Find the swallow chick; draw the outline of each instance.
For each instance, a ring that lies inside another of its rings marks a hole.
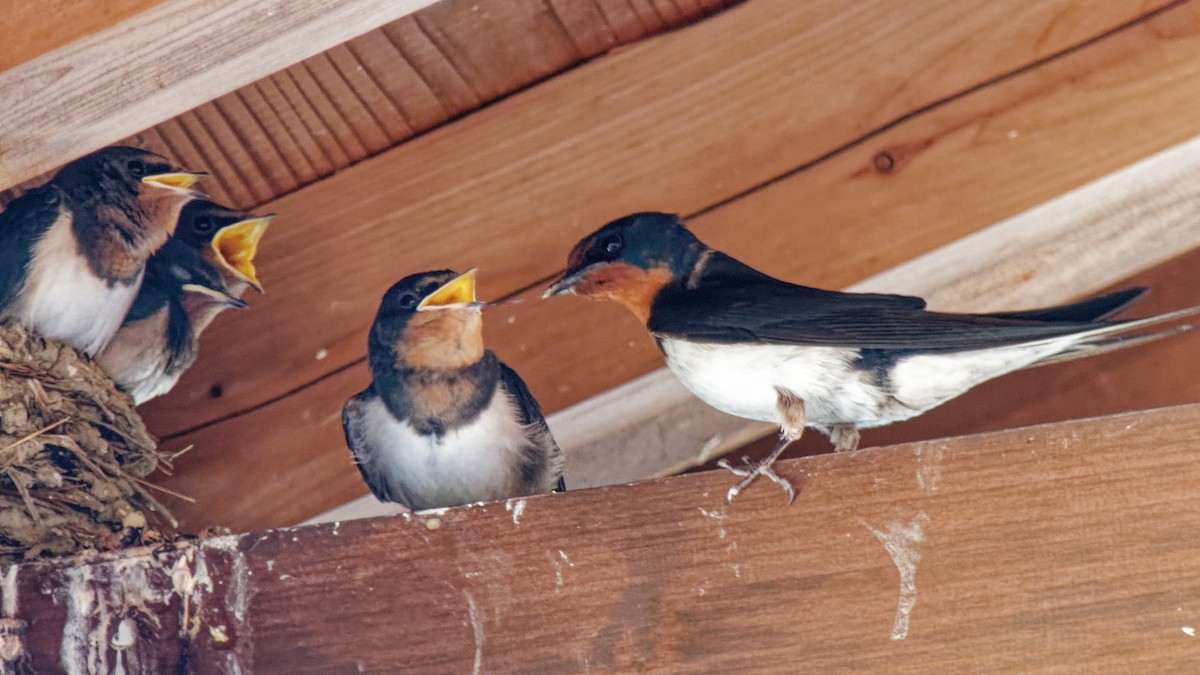
[[[182,170],[160,156],[133,147],[108,147],[65,165],[49,182],[21,195],[0,212],[0,319],[13,319],[44,336],[61,341],[92,357],[115,335],[139,289],[147,260],[169,238],[184,204],[201,195],[190,188],[204,175]]]
[[[189,202],[182,211],[174,234],[163,247],[149,259],[142,285],[121,327],[96,360],[121,390],[127,392],[137,405],[170,391],[198,356],[200,335],[219,313],[230,308],[246,308],[241,297],[250,286],[262,292],[253,262],[258,245],[270,222],[271,216],[259,217],[205,200]]]
[[[764,461],[741,468],[723,465],[743,478],[726,495],[730,501],[760,474],[779,484],[793,500],[792,484],[774,473],[770,466],[808,425],[828,434],[839,452],[857,449],[860,429],[882,426],[915,417],[958,396],[982,382],[1024,368],[1069,360],[1154,339],[1195,327],[1188,325],[1148,332],[1141,329],[1200,313],[1200,306],[1134,321],[1112,321],[1107,318],[1138,298],[1146,289],[1132,288],[1061,307],[993,314],[958,314],[927,311],[922,298],[898,295],[844,293],[795,285],[772,278],[700,242],[674,214],[638,213],[613,221],[579,242],[570,255],[567,271],[547,289],[544,298],[570,293],[584,297],[614,300],[631,310],[645,325],[665,356],[668,367],[691,392],[713,407],[732,415],[780,424],[780,440]]]
[[[346,402],[343,413],[344,435],[365,481],[377,498],[419,510],[565,490],[562,478],[563,457],[536,402],[519,376],[483,346],[481,304],[475,297],[475,270],[460,275],[447,271],[421,273],[404,278],[391,287],[384,296],[370,332],[368,360],[372,376],[372,385]]]

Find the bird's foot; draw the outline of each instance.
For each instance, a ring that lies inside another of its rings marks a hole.
[[[731,503],[738,494],[747,487],[760,475],[769,479],[781,487],[788,496],[787,504],[791,504],[795,498],[795,489],[789,481],[775,473],[772,467],[772,462],[765,462],[757,463],[753,462],[747,457],[742,457],[744,466],[737,468],[724,459],[717,461],[719,466],[742,478],[739,482],[729,489],[726,496],[727,502]]]

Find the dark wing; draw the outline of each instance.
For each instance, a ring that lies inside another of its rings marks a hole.
[[[521,469],[523,477],[527,484],[540,486],[546,484],[545,475],[548,471],[557,479],[554,491],[566,491],[565,483],[562,477],[563,458],[561,451],[553,437],[541,411],[540,406],[518,374],[501,361],[500,370],[501,385],[512,398],[519,410],[521,423],[526,426],[534,442],[528,453]]]
[[[58,189],[51,186],[44,186],[27,192],[11,202],[0,214],[0,314],[12,303],[23,284],[32,255],[34,243],[48,230],[58,217],[58,202],[46,199],[50,192]]]
[[[1147,287],[1133,287],[1098,296],[1073,303],[1040,309],[1010,312],[993,313],[986,315],[992,317],[1022,320],[1092,322],[1108,318],[1121,312],[1140,299],[1149,291]]]
[[[382,501],[399,503],[412,509],[411,502],[406,495],[393,492],[388,481],[374,471],[371,451],[367,446],[369,441],[364,436],[365,429],[363,419],[365,412],[363,408],[370,398],[377,396],[372,385],[347,401],[343,409],[342,420],[346,442],[351,451],[356,466],[365,482],[376,498]]]
[[[924,310],[924,300],[909,296],[843,293],[793,285],[767,277],[719,253],[713,254],[694,289],[684,285],[667,287],[656,297],[647,326],[655,336],[713,343],[739,342],[881,349],[967,350],[1002,346],[1062,336],[1103,325],[1077,322],[930,312]]]

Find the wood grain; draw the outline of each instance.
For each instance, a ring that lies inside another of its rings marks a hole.
[[[0,35],[6,36],[0,46],[0,72],[66,45],[74,41],[110,27],[142,11],[159,4],[162,0],[111,0],[101,3],[90,2],[86,0],[50,0],[34,3],[10,1],[4,3],[0,16]]]
[[[166,436],[265,404],[363,358],[366,332],[382,291],[403,274],[422,269],[481,267],[481,294],[496,299],[557,273],[575,239],[612,217],[647,207],[696,214],[863,138],[861,134],[1011,69],[1024,67],[1043,50],[1068,48],[1127,18],[1099,12],[1076,17],[1073,4],[993,5],[944,13],[881,2],[847,8],[771,1],[738,6],[702,23],[611,54],[265,206],[280,223],[262,249],[262,272],[271,292],[247,312],[214,325],[200,362],[171,395],[146,408],[157,432]],[[1200,133],[1193,116],[1166,105],[1192,95],[1185,80],[1195,73],[1194,41],[1161,39],[1142,26],[1135,36],[1082,60],[1057,79],[1029,76],[1024,90],[1006,90],[920,126],[923,133],[956,133],[952,142],[931,146],[929,162],[949,154],[969,166],[937,167],[963,177],[954,188],[968,190],[967,177],[988,176],[971,208],[996,203],[986,214],[947,217],[945,201],[933,203],[935,214],[913,212],[911,170],[887,177],[822,173],[827,182],[846,183],[864,206],[882,199],[908,199],[898,211],[874,211],[841,234],[816,216],[847,202],[810,197],[728,228],[700,225],[705,234],[750,230],[730,250],[775,271],[827,285],[847,284],[984,226],[1152,152]],[[990,136],[986,161],[963,147],[995,105],[1037,104],[1037,94],[1066,93],[1068,77],[1084,77],[1099,68],[1111,78],[1138,77],[1165,67],[1144,98],[1166,117],[1131,122],[1122,92],[1109,87],[1089,91],[1096,125],[1053,117],[1062,100],[1050,104],[1047,134],[1069,127],[1129,131],[1100,152],[1091,136],[1071,135],[1080,145],[1056,145],[1049,136],[1014,145],[1001,135]],[[627,328],[562,362],[563,345],[548,344],[537,335],[562,337],[568,326],[622,325],[610,314],[582,325],[576,313],[561,326],[518,321],[517,345],[528,346],[543,385],[534,389],[556,410],[653,368],[655,355],[645,344],[620,364],[602,346],[627,344],[636,334]],[[990,164],[1019,150],[1025,164],[1036,146],[1044,174],[1009,164],[1012,175],[1027,176],[1032,194],[991,181]],[[906,233],[886,259],[872,247],[838,265],[853,236],[868,240],[894,228]],[[848,92],[843,83],[882,61],[885,69],[872,76],[910,82],[899,95],[864,82]],[[840,168],[853,174],[870,165],[875,153],[856,148]],[[987,42],[957,39],[995,21],[1005,33]],[[855,46],[837,47],[815,37],[832,32],[855,36]],[[928,73],[948,60],[968,65],[932,79]],[[769,81],[781,94],[761,101],[751,93]],[[544,385],[578,364],[577,382]],[[799,238],[817,239],[803,259],[795,251]],[[907,40],[912,33],[931,35],[902,48],[887,41]],[[872,32],[911,23],[910,32]],[[921,195],[937,201],[939,193],[927,184]],[[822,274],[832,266],[841,274],[829,281]],[[903,58],[881,57],[893,47]],[[640,72],[660,73],[648,83]],[[742,119],[736,128],[718,121]],[[925,162],[920,176],[933,179]]]
[[[335,4],[313,0],[232,0],[218,4],[174,1],[149,8],[112,27],[90,35],[0,73],[0,91],[5,91],[6,105],[0,124],[0,187],[10,187],[176,115],[430,4],[433,0],[344,0]]]
[[[1160,143],[1185,139],[1200,132],[1185,103],[1200,94],[1200,41],[1186,33],[1165,40],[1171,26],[1197,26],[1186,5],[1183,18],[1168,16],[1108,38],[1045,66],[918,115],[822,162],[772,184],[695,220],[702,237],[780,277],[830,287],[844,286],[983,227],[1157,150]],[[240,528],[285,524],[299,521],[364,493],[343,444],[337,414],[343,400],[366,384],[365,366],[353,364],[266,405],[171,441],[171,448],[196,443],[197,449],[181,459],[173,486],[211,503],[203,510],[178,505],[192,527],[219,522]],[[531,383],[532,392],[553,412],[659,367],[662,362],[642,330],[619,307],[563,301],[512,305],[488,313],[488,342]],[[222,385],[225,397],[239,396],[231,378],[193,384],[179,397],[151,407],[157,413],[178,405],[174,419],[201,419],[210,412],[208,386]],[[925,152],[890,174],[864,173],[882,149],[924,144]],[[557,267],[570,242],[556,251],[518,256]],[[336,302],[362,302],[358,311],[369,318],[377,298],[364,292]],[[241,376],[252,379],[268,355],[240,362]],[[484,298],[496,295],[490,263],[481,276]],[[210,358],[229,358],[224,341],[209,341]],[[346,327],[344,354],[366,342]],[[562,236],[572,239],[598,223],[580,223]],[[1177,400],[1195,400],[1186,388],[1169,393]],[[316,363],[315,351],[332,344],[315,344],[302,359]],[[1079,401],[1072,414],[1087,415],[1087,401]],[[1132,399],[1114,397],[1122,406],[1138,407]],[[264,305],[260,303],[244,315],[247,322]],[[497,267],[513,262],[488,255]],[[428,260],[423,265],[471,264]],[[342,327],[355,325],[349,315],[342,315]],[[152,425],[166,419],[153,414]]]
[[[18,569],[15,616],[30,622],[27,636],[36,672],[56,672],[64,626],[83,630],[110,664],[116,620],[101,628],[68,616],[68,591],[95,593],[93,616],[135,616],[162,629],[139,636],[135,652],[150,672],[175,672],[184,650],[195,672],[229,672],[230,663],[262,673],[392,672],[401,662],[407,670],[449,672],[629,672],[637,670],[703,672],[1020,672],[1187,671],[1200,649],[1191,633],[1200,625],[1200,584],[1192,572],[1200,515],[1193,488],[1200,479],[1200,406],[1186,406],[977,436],[786,461],[778,468],[802,488],[790,508],[770,483],[755,485],[730,506],[722,499],[731,477],[723,471],[420,514],[222,537],[207,544],[129,554],[72,568],[45,564]],[[182,644],[177,634],[183,594],[198,625],[195,639]],[[196,578],[200,559],[214,587],[173,594],[171,587]],[[153,590],[161,601],[136,603]]]
[[[383,149],[622,44],[702,18],[739,0],[681,5],[669,22],[642,23],[623,0],[575,0],[546,3],[499,0],[446,0],[374,30],[236,90],[125,140],[193,165],[210,167],[215,173],[205,187],[218,201],[247,210],[307,185]],[[39,179],[0,195],[0,204]]]

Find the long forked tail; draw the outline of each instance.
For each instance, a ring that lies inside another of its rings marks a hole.
[[[1150,332],[1136,332],[1141,329],[1200,315],[1200,305],[1147,318],[1109,324],[1103,327],[1077,334],[1081,339],[1062,352],[1048,356],[1028,366],[1038,367],[1071,361],[1081,358],[1094,356],[1134,346],[1152,342],[1200,328],[1200,323],[1186,323]]]

